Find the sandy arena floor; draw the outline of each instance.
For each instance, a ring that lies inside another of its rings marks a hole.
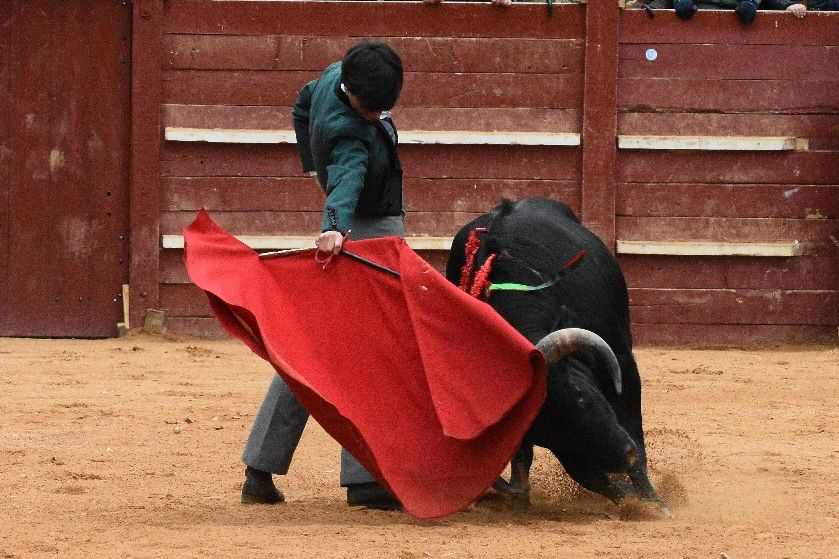
[[[243,470],[238,456],[273,370],[239,343],[137,334],[102,341],[0,339],[0,558],[59,557],[173,557],[394,558],[398,559],[515,557],[596,558],[839,558],[839,349],[826,347],[768,351],[640,349],[637,353],[644,381],[644,415],[653,481],[674,511],[671,520],[649,520],[630,507],[623,510],[573,485],[549,456],[540,452],[534,467],[535,499],[531,509],[517,512],[497,503],[482,503],[448,519],[424,523],[402,513],[349,509],[338,486],[338,446],[312,420],[288,476],[280,482],[289,502],[275,506],[241,505],[238,499]]]

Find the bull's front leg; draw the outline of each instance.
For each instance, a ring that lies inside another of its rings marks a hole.
[[[650,481],[648,476],[645,457],[643,457],[628,471],[628,475],[633,485],[636,496],[648,502],[655,504],[663,517],[668,518],[673,516],[668,506],[660,497]]]

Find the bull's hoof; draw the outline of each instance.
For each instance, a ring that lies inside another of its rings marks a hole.
[[[621,518],[625,520],[655,520],[671,518],[672,513],[667,505],[662,500],[650,500],[639,498],[622,499],[618,504]]]
[[[670,509],[665,502],[661,501],[657,501],[656,503],[662,518],[672,518],[673,515]]]

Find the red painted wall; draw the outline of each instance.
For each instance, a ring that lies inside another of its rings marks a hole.
[[[448,236],[503,197],[548,196],[564,200],[612,247],[617,240],[739,242],[800,241],[803,255],[790,258],[619,256],[628,280],[634,333],[640,343],[723,344],[794,342],[835,343],[839,321],[839,82],[839,13],[811,13],[801,21],[787,13],[761,12],[753,25],[742,27],[730,12],[701,12],[688,23],[661,9],[652,20],[643,11],[623,10],[609,0],[591,0],[585,5],[556,5],[552,17],[540,3],[498,8],[488,4],[395,2],[251,2],[192,0],[134,0],[132,20],[130,270],[132,323],[138,326],[147,307],[164,309],[170,329],[212,335],[220,333],[201,294],[187,281],[180,250],[159,248],[161,235],[178,235],[202,205],[235,234],[314,235],[319,227],[322,195],[311,180],[302,179],[294,146],[164,141],[164,127],[290,129],[290,110],[299,88],[361,37],[381,37],[400,50],[408,74],[395,117],[400,130],[442,130],[571,132],[582,135],[582,146],[508,146],[402,145],[408,235]],[[617,149],[616,135],[793,136],[808,139],[808,151],[741,152]],[[446,254],[430,251],[424,255],[441,268]],[[654,62],[644,56],[650,47],[657,51]]]

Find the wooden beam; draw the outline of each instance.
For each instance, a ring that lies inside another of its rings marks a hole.
[[[537,145],[570,146],[580,145],[580,135],[575,133],[485,131],[451,130],[447,131],[408,130],[399,132],[399,144],[486,145]],[[165,127],[165,137],[166,141],[224,143],[265,144],[296,143],[296,138],[293,130],[267,129],[241,129]]]
[[[235,235],[237,239],[255,250],[284,250],[306,248],[314,248],[314,236],[280,236],[258,235]],[[453,238],[447,237],[418,236],[405,238],[408,245],[414,250],[446,251],[450,250]],[[184,235],[161,235],[162,249],[184,249]]]
[[[145,309],[157,307],[159,300],[158,274],[159,270],[159,228],[161,160],[162,90],[162,0],[135,0],[133,5],[132,36],[130,204],[130,249],[129,282],[131,290],[130,309],[130,324],[143,324]]]
[[[619,40],[619,16],[621,11],[614,0],[590,0],[586,6],[583,120],[582,141],[582,222],[598,235],[611,250],[615,250],[615,213],[616,187],[615,180],[617,120],[617,88]]]
[[[808,139],[791,136],[694,136],[644,135],[618,135],[618,149],[674,150],[744,151],[782,151],[787,150],[804,151],[808,150]]]
[[[190,142],[227,143],[256,144],[267,144],[296,143],[294,130],[248,129],[196,128],[175,127],[165,127],[165,141]]]
[[[797,240],[786,242],[746,243],[709,242],[653,241],[631,241],[617,240],[617,254],[654,255],[681,256],[739,256],[762,257],[787,257],[800,256],[802,252],[802,246]]]

